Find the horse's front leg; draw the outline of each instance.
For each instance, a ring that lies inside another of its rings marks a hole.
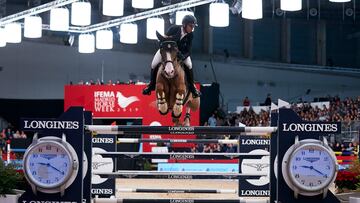
[[[190,112],[191,111],[190,107],[186,107],[186,114],[184,118],[184,122],[183,125],[186,126],[190,126],[190,115],[191,117]]]
[[[184,104],[183,104],[185,96],[185,84],[183,88],[180,87],[177,91],[176,95],[175,96],[175,102],[173,108],[173,117],[178,118],[180,117],[182,113],[183,107]]]
[[[169,110],[167,101],[166,100],[166,96],[165,89],[163,84],[158,83],[156,86],[157,105],[159,111],[161,115],[165,115],[167,114]]]

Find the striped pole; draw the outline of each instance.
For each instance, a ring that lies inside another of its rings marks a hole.
[[[123,143],[205,143],[203,144],[210,143],[229,144],[239,145],[238,144],[238,140],[218,139],[149,139],[129,138],[118,138],[117,142],[118,144]]]
[[[118,187],[117,192],[124,192],[143,193],[208,193],[227,194],[235,194],[237,193],[236,190],[224,189],[216,190],[218,189],[153,189],[135,188],[119,188]]]
[[[259,157],[266,156],[270,156],[269,152],[249,153],[163,153],[143,152],[98,152],[100,153],[95,153],[95,155],[100,155],[104,157],[110,157],[125,158],[129,159],[138,158],[144,158],[162,159],[183,160],[204,159],[232,159],[238,157],[247,157],[252,156],[250,157],[259,156]]]
[[[128,178],[132,179],[134,178],[139,179],[137,178],[146,179],[237,179],[241,176],[258,178],[262,176],[268,176],[268,173],[248,173],[226,172],[215,172],[193,171],[183,171],[179,172],[169,171],[138,171],[124,170],[120,170],[116,172],[103,172],[93,173],[94,175],[98,175],[103,178]]]
[[[221,134],[230,135],[239,135],[242,133],[269,133],[276,132],[277,127],[246,127],[224,126],[219,126],[215,127],[207,126],[191,126],[187,127],[167,126],[123,126],[117,125],[119,126],[105,125],[86,125],[84,129],[91,131],[96,132],[100,134],[194,134],[217,135]]]

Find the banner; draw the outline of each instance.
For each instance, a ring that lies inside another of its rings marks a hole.
[[[150,96],[141,94],[146,85],[126,84],[121,84],[119,85],[65,85],[64,106],[65,111],[72,106],[80,106],[84,107],[86,111],[91,111],[93,114],[93,119],[108,118],[120,119],[121,118],[135,118],[142,119],[142,125],[161,126],[173,126],[171,112],[164,116],[161,116],[157,108],[155,92],[154,90]],[[191,113],[191,126],[198,126],[200,123],[200,110]],[[143,135],[143,138],[159,137],[159,139],[174,138],[174,136],[160,135],[162,136],[154,135]],[[149,143],[143,143],[143,152],[151,152],[151,148],[156,145]],[[190,143],[177,143],[172,145],[172,147],[191,147],[194,145]],[[192,135],[186,135],[188,139],[193,139],[196,137]],[[185,108],[184,108],[181,120],[184,118],[185,112]],[[185,139],[185,137],[181,135],[181,139]],[[200,88],[199,83],[196,88]]]

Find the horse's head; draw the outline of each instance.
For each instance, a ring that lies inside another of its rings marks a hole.
[[[156,32],[157,37],[160,41],[160,52],[162,59],[162,64],[164,68],[163,73],[162,73],[165,77],[170,79],[171,78],[175,77],[176,73],[175,69],[178,65],[177,57],[178,49],[176,41],[180,38],[180,36],[176,36],[166,37],[162,36],[160,33]]]

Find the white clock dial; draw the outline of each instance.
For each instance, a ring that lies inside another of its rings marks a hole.
[[[28,154],[28,158],[25,163],[26,167],[26,171],[30,179],[39,186],[45,188],[52,188],[57,187],[69,178],[69,175],[72,170],[73,164],[70,158],[69,153],[62,145],[57,142],[53,142],[49,141],[49,142],[40,143],[31,148]]]
[[[322,189],[328,186],[331,182],[336,171],[336,165],[332,156],[331,152],[321,145],[315,144],[305,144],[294,151],[291,156],[289,162],[288,171],[289,169],[290,178],[295,186],[303,190],[308,191],[317,191]]]

